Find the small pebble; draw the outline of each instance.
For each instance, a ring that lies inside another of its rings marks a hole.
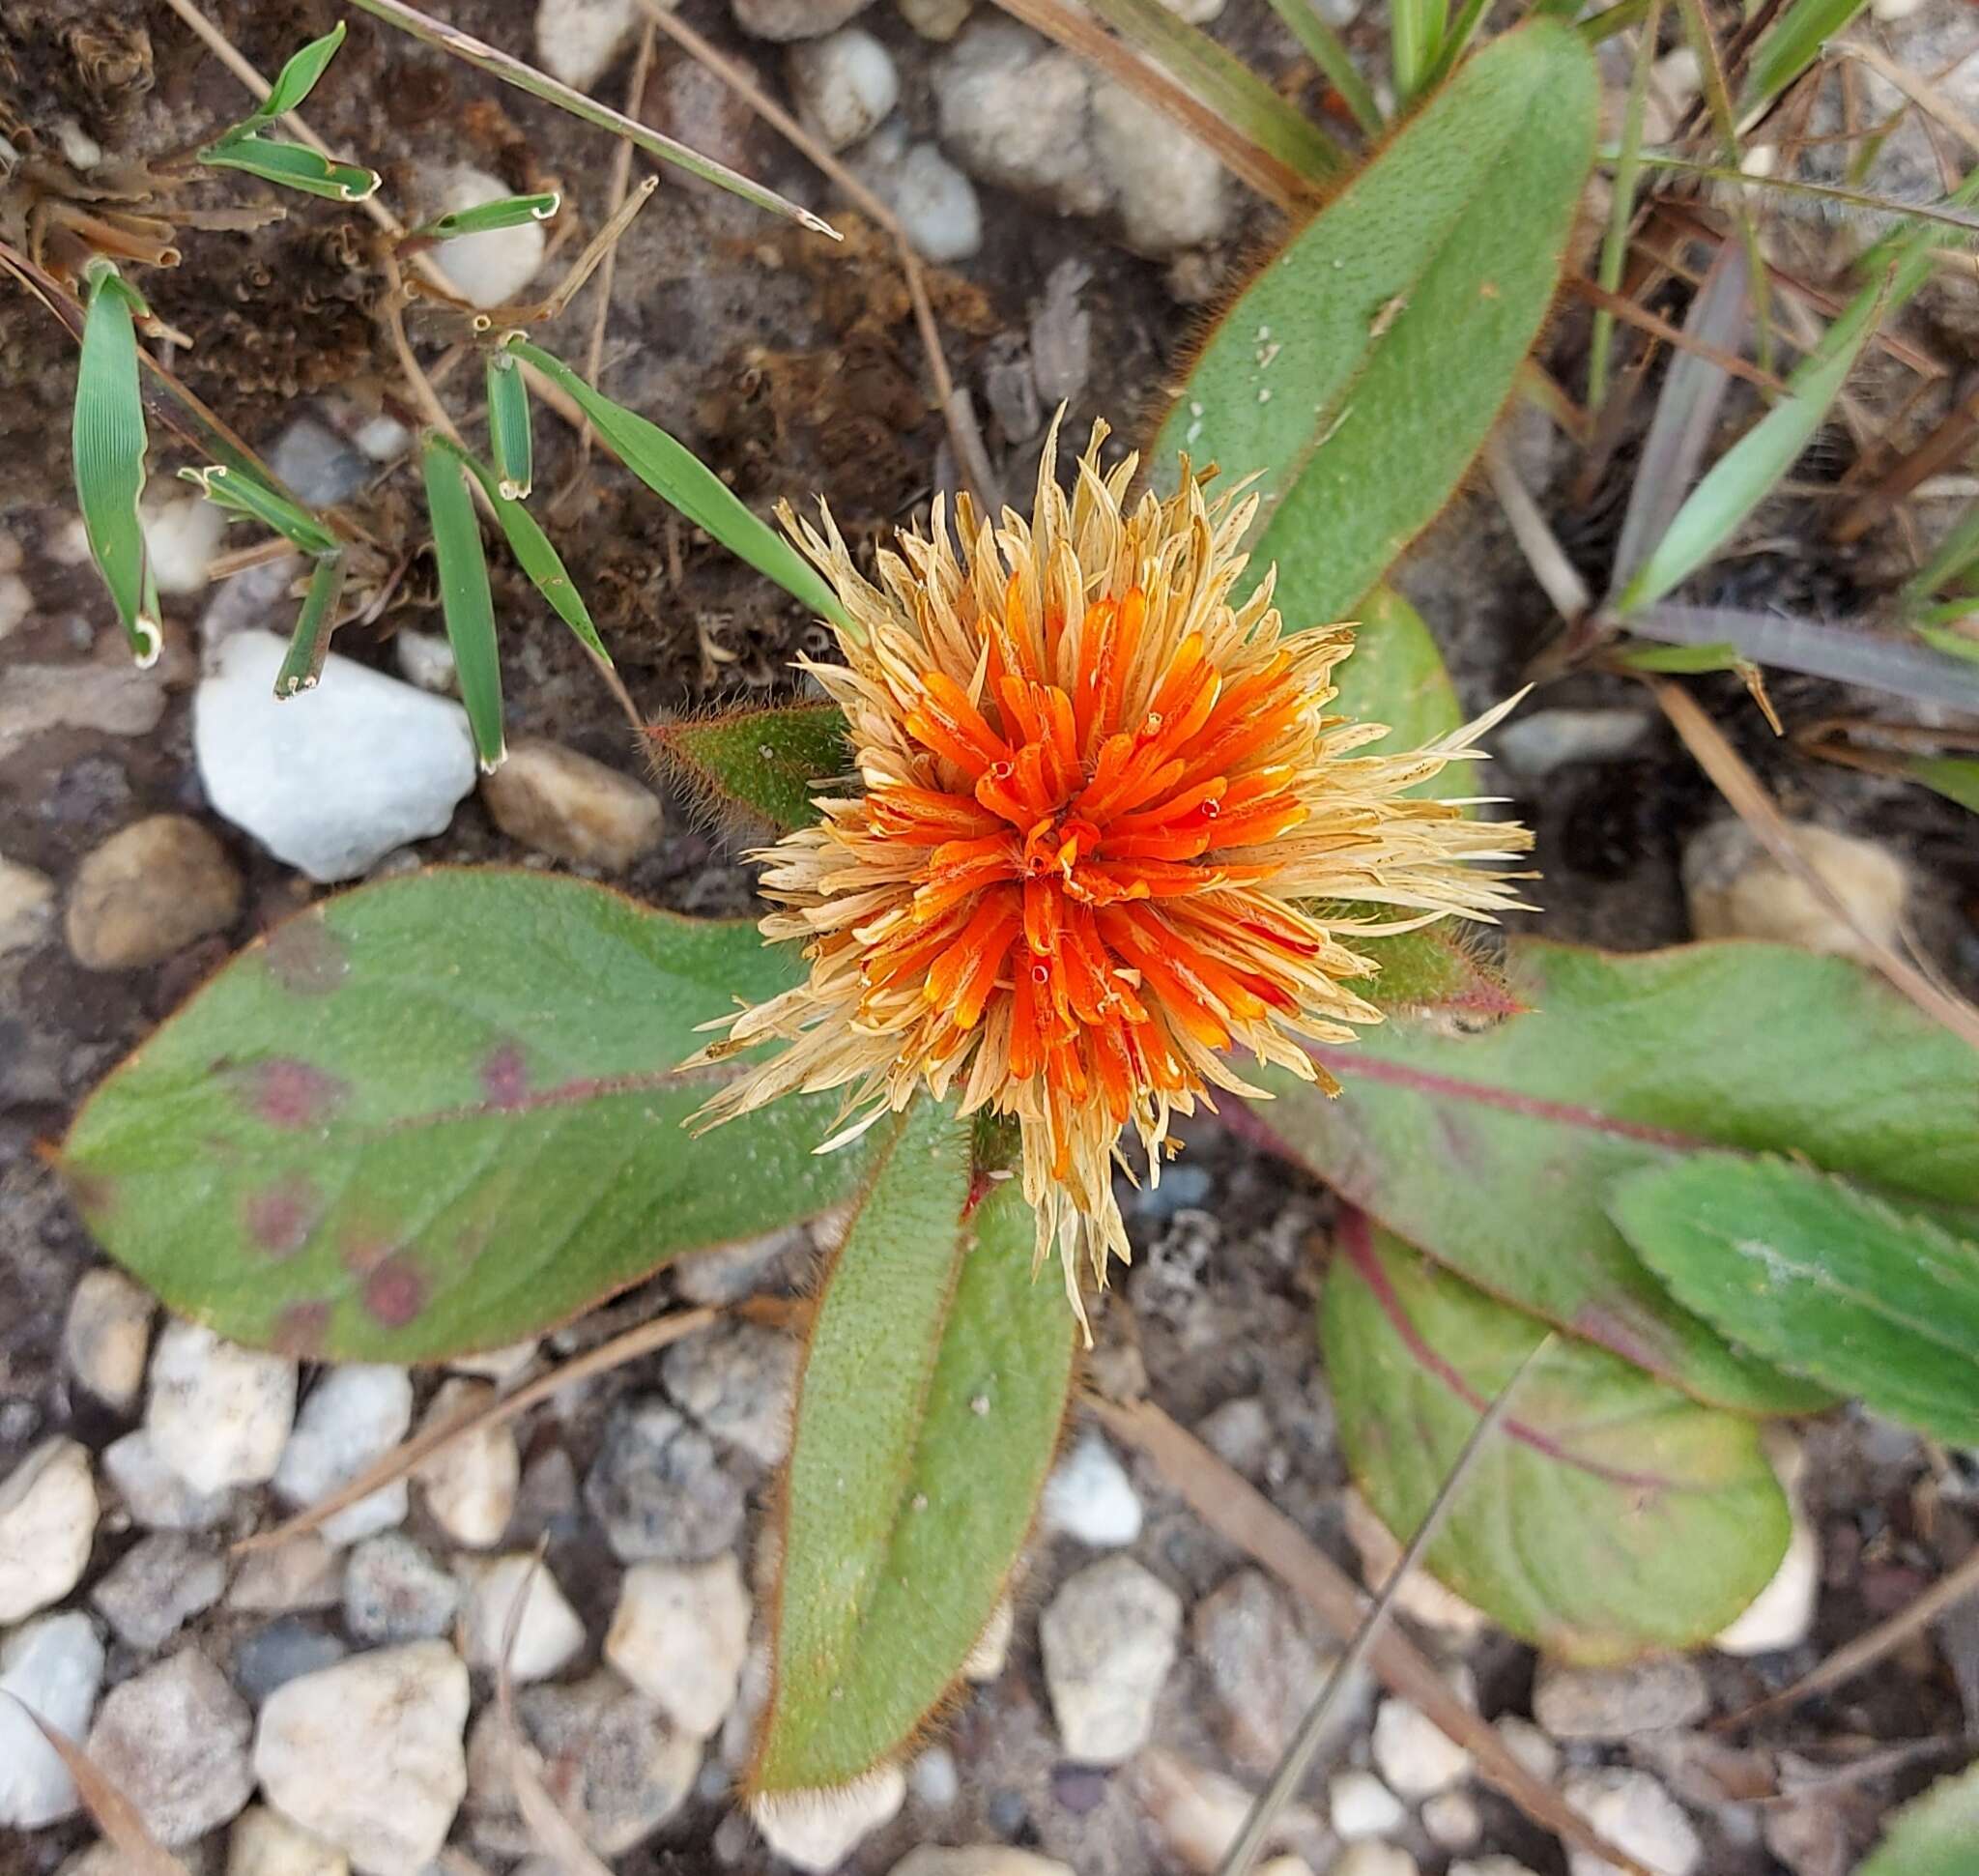
[[[1821,1573],[1820,1537],[1806,1511],[1799,1483],[1806,1464],[1804,1451],[1791,1434],[1768,1428],[1765,1432],[1767,1451],[1790,1502],[1792,1524],[1789,1545],[1772,1579],[1733,1624],[1713,1638],[1712,1645],[1722,1653],[1744,1657],[1779,1652],[1798,1645],[1811,1633],[1819,1600]]]
[[[457,703],[435,697],[332,651],[305,710],[273,697],[273,680],[287,651],[283,641],[265,631],[245,630],[225,639],[193,695],[193,741],[200,781],[215,811],[254,837],[279,859],[324,884],[354,879],[407,843],[445,832],[458,804],[473,785],[477,765],[465,713]]]
[[[70,888],[64,930],[72,955],[87,969],[106,971],[137,968],[164,961],[199,938],[228,928],[239,914],[244,890],[240,875],[215,837],[197,822],[180,814],[149,816],[110,836],[82,859]]]
[[[539,270],[546,243],[544,225],[532,219],[514,226],[443,240],[433,253],[440,267],[471,305],[486,309],[517,301]],[[427,202],[432,216],[468,210],[515,193],[503,181],[473,165],[458,162],[421,178],[415,192]]]
[[[1333,1865],[1329,1876],[1420,1876],[1419,1865],[1413,1856],[1398,1846],[1372,1840],[1366,1840],[1350,1846]]]
[[[487,1548],[501,1543],[514,1515],[521,1478],[521,1458],[512,1429],[507,1424],[483,1424],[454,1436],[415,1469],[413,1476],[420,1486],[428,1512],[452,1541],[471,1548]],[[493,1401],[495,1390],[491,1383],[456,1376],[441,1384],[422,1422],[422,1429],[450,1420],[472,1408]]]
[[[961,1794],[960,1773],[953,1753],[946,1746],[933,1746],[922,1751],[907,1767],[906,1774],[910,1793],[919,1804],[932,1810],[945,1810],[956,1803]],[[939,1871],[929,1871],[926,1876],[940,1876]]]
[[[80,1800],[67,1771],[29,1716],[31,1712],[72,1740],[86,1736],[104,1669],[104,1648],[87,1615],[72,1611],[43,1617],[13,1631],[0,1643],[0,1828],[35,1830],[79,1810]]]
[[[1629,1769],[1612,1768],[1568,1774],[1562,1788],[1564,1799],[1605,1839],[1665,1876],[1693,1876],[1702,1859],[1703,1847],[1685,1812],[1649,1774]],[[1586,1851],[1568,1850],[1570,1876],[1620,1876],[1614,1864]]]
[[[1262,1400],[1254,1395],[1226,1400],[1196,1424],[1196,1435],[1237,1472],[1253,1481],[1263,1478],[1272,1454],[1273,1429]]]
[[[342,1599],[345,1627],[356,1640],[364,1644],[396,1644],[443,1636],[447,1631],[461,1602],[460,1581],[410,1537],[394,1530],[368,1539],[353,1547],[344,1573]]]
[[[152,574],[161,594],[174,597],[198,592],[208,584],[208,564],[221,548],[226,517],[217,505],[193,493],[171,498],[141,511],[141,527]]]
[[[1190,1610],[1190,1631],[1194,1653],[1202,1663],[1220,1711],[1221,1734],[1235,1765],[1255,1775],[1268,1776],[1294,1736],[1311,1701],[1338,1657],[1309,1640],[1287,1595],[1257,1568],[1238,1570]],[[1361,1701],[1344,1702],[1329,1739],[1357,1723]]]
[[[670,1724],[658,1708],[607,1670],[572,1685],[549,1684],[525,1688],[517,1692],[517,1720],[526,1747],[591,1847],[609,1858],[635,1848],[671,1819],[691,1795],[701,1761],[701,1743]],[[532,1850],[537,1840],[516,1806],[506,1736],[492,1706],[474,1723],[468,1749],[470,1821],[476,1847],[506,1858]]]
[[[895,0],[902,17],[918,36],[932,43],[947,43],[958,35],[973,12],[974,0]]]
[[[152,1433],[141,1429],[112,1443],[100,1456],[102,1477],[134,1522],[149,1529],[206,1531],[226,1522],[237,1505],[236,1495],[226,1487],[202,1492],[187,1483],[161,1458]]]
[[[760,1238],[691,1254],[668,1266],[675,1292],[686,1302],[709,1306],[728,1305],[765,1291],[785,1292],[796,1286],[813,1264],[816,1253],[811,1228],[800,1225]]]
[[[1512,1755],[1525,1770],[1543,1782],[1552,1783],[1558,1775],[1562,1758],[1561,1749],[1544,1731],[1531,1721],[1514,1715],[1504,1715],[1491,1723]]]
[[[730,1445],[739,1447],[766,1467],[780,1466],[788,1453],[800,1349],[795,1338],[760,1325],[731,1318],[682,1340],[663,1352],[660,1375],[669,1395],[708,1432]]]
[[[303,1402],[273,1477],[274,1489],[289,1505],[310,1507],[358,1476],[403,1440],[411,1426],[414,1394],[407,1371],[392,1366],[354,1364],[331,1369],[318,1380]],[[402,1478],[335,1512],[317,1526],[328,1543],[339,1547],[403,1522],[409,1507],[408,1484]]]
[[[1653,725],[1649,712],[1632,709],[1550,707],[1517,714],[1494,734],[1494,753],[1524,777],[1537,782],[1566,764],[1617,761],[1633,753]]]
[[[1528,1866],[1507,1856],[1495,1854],[1478,1859],[1458,1861],[1450,1865],[1448,1876],[1536,1876]]]
[[[529,1338],[516,1342],[454,1358],[447,1365],[451,1372],[488,1380],[501,1385],[510,1382],[533,1362],[540,1344],[536,1338]]]
[[[1088,1764],[1116,1765],[1132,1757],[1151,1737],[1155,1704],[1176,1655],[1183,1609],[1175,1593],[1130,1557],[1120,1556],[1090,1565],[1065,1581],[1040,1620],[1039,1634],[1046,1681],[1065,1756]]]
[[[53,928],[56,897],[53,881],[36,869],[0,857],[0,957],[38,946]]]
[[[1423,1827],[1433,1842],[1445,1850],[1455,1851],[1471,1848],[1482,1834],[1482,1819],[1476,1802],[1465,1792],[1448,1791],[1432,1796],[1422,1805],[1421,1816]]]
[[[450,643],[444,635],[403,626],[392,635],[393,657],[401,677],[423,691],[440,696],[455,695],[458,687],[457,662]]]
[[[1094,78],[1083,62],[1015,21],[998,15],[970,23],[932,69],[941,144],[974,179],[1042,199],[1065,213],[1094,216],[1109,206],[1112,190],[1090,141]]]
[[[226,1597],[227,1607],[241,1611],[275,1613],[334,1606],[342,1599],[343,1562],[316,1531],[301,1533],[272,1547],[248,1552]]]
[[[636,0],[540,0],[536,13],[534,34],[538,66],[558,80],[581,92],[588,92],[624,49],[638,22]]]
[[[899,101],[900,80],[891,55],[880,42],[862,28],[848,27],[826,37],[795,44],[786,58],[788,77],[805,127],[832,151],[843,150],[869,134]]]
[[[441,1851],[467,1786],[463,1729],[471,1701],[468,1669],[444,1642],[428,1641],[365,1654],[289,1682],[268,1698],[256,1733],[253,1763],[268,1800],[294,1822],[344,1851],[360,1876],[420,1876]]]
[[[199,1325],[172,1319],[161,1332],[152,1360],[146,1426],[156,1457],[199,1493],[215,1493],[229,1486],[260,1484],[274,1476],[292,1427],[297,1387],[297,1365],[290,1359],[239,1347]]]
[[[498,827],[510,838],[569,864],[620,873],[654,849],[663,831],[664,818],[658,798],[642,783],[589,757],[541,737],[520,736],[509,742],[507,760],[479,783],[482,801]]]
[[[1107,1442],[1095,1431],[1083,1433],[1048,1477],[1043,1496],[1042,1518],[1047,1527],[1094,1547],[1117,1547],[1133,1544],[1142,1531],[1142,1506],[1125,1469]]]
[[[1125,245],[1149,258],[1163,259],[1221,239],[1233,226],[1237,207],[1220,161],[1167,115],[1137,93],[1109,79],[1099,79],[1093,87],[1091,142],[1101,172],[1111,180]]]
[[[303,1676],[319,1672],[343,1660],[350,1652],[343,1640],[317,1624],[299,1615],[287,1615],[241,1636],[236,1646],[232,1667],[233,1681],[252,1705],[259,1709],[277,1688]]]
[[[861,1840],[892,1820],[905,1800],[905,1778],[899,1767],[889,1766],[865,1775],[848,1786],[827,1792],[799,1792],[771,1798],[760,1795],[750,1802],[751,1814],[770,1850],[814,1876],[835,1869]]]
[[[526,1597],[506,1661],[511,1679],[518,1685],[549,1678],[569,1662],[585,1645],[586,1630],[549,1569],[529,1553],[519,1552],[489,1560],[468,1559],[462,1565],[464,1599],[460,1627],[463,1655],[471,1666],[494,1672],[502,1662],[504,1644],[517,1601]]]
[[[657,1396],[644,1396],[619,1402],[607,1422],[600,1453],[585,1483],[586,1503],[604,1529],[613,1551],[621,1561],[703,1562],[731,1546],[741,1532],[745,1507],[741,1486],[723,1470],[710,1438]]]
[[[87,1750],[100,1772],[135,1807],[148,1831],[169,1849],[186,1845],[239,1814],[254,1789],[246,1752],[252,1718],[244,1702],[205,1656],[189,1646],[107,1692],[87,1740]]]
[[[1764,850],[1742,822],[1729,818],[1710,823],[1687,842],[1681,870],[1694,933],[1699,938],[1738,938],[1764,939],[1868,963],[1875,950]],[[1813,823],[1801,823],[1792,825],[1793,838],[1811,868],[1850,911],[1868,938],[1888,947],[1898,941],[1908,889],[1904,863],[1889,848]]]
[[[191,1617],[217,1603],[225,1588],[227,1571],[224,1559],[213,1545],[184,1532],[164,1531],[151,1534],[132,1546],[92,1589],[91,1600],[121,1640],[140,1653],[155,1653]]]
[[[395,463],[405,455],[411,447],[412,433],[405,424],[386,412],[364,419],[353,434],[352,440],[359,451],[373,463],[385,464]]]
[[[1136,1754],[1124,1775],[1152,1827],[1177,1862],[1198,1876],[1215,1876],[1251,1810],[1252,1795],[1235,1780],[1161,1747],[1149,1747]],[[1271,1840],[1279,1841],[1285,1833],[1305,1829],[1311,1824],[1310,1814],[1296,1806],[1280,1811]]]
[[[100,1509],[87,1450],[74,1440],[51,1437],[28,1453],[0,1485],[0,1626],[13,1624],[66,1596],[80,1579],[89,1559]]]
[[[1710,1711],[1709,1690],[1696,1662],[1684,1656],[1661,1656],[1611,1667],[1576,1667],[1542,1659],[1536,1674],[1533,1697],[1534,1717],[1547,1733],[1557,1740],[1610,1740],[1691,1725]]]
[[[121,1412],[133,1407],[141,1391],[155,1305],[151,1296],[122,1273],[105,1267],[87,1271],[77,1284],[66,1320],[63,1341],[64,1358],[72,1373],[94,1397]]]
[[[737,1558],[730,1553],[699,1566],[638,1564],[627,1572],[604,1648],[605,1659],[682,1728],[699,1739],[717,1733],[733,1704],[748,1645],[751,1605]]]
[[[963,1661],[961,1672],[964,1679],[977,1684],[991,1684],[1000,1677],[1007,1663],[1015,1621],[1014,1605],[1007,1595],[994,1608],[983,1631]]]
[[[1400,1830],[1407,1821],[1407,1808],[1378,1777],[1366,1771],[1351,1770],[1334,1775],[1329,1784],[1329,1811],[1334,1833],[1345,1841],[1391,1835]]]
[[[836,30],[864,10],[871,0],[730,0],[736,22],[747,33],[759,38],[781,42],[816,38]]]
[[[1375,1762],[1388,1786],[1406,1799],[1421,1798],[1448,1788],[1469,1776],[1473,1762],[1471,1752],[1447,1737],[1426,1716],[1407,1701],[1391,1698],[1383,1701],[1377,1712],[1372,1746]]]
[[[255,1805],[240,1815],[230,1832],[225,1876],[349,1876],[349,1862],[342,1852],[300,1828],[277,1811],[266,1805]]]
[[[982,211],[973,184],[932,141],[909,143],[897,125],[890,125],[871,138],[850,160],[859,178],[889,206],[914,248],[926,259],[941,266],[968,258],[979,252],[983,238]]]
[[[910,1852],[893,1866],[888,1876],[1076,1876],[1070,1864],[1002,1843],[952,1848],[925,1845]]]

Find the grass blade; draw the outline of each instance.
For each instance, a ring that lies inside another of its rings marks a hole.
[[[1846,29],[1865,8],[1866,0],[1795,0],[1760,42],[1749,68],[1740,108],[1748,119],[1777,98],[1821,56],[1826,42]]]
[[[508,196],[442,215],[412,231],[413,237],[437,241],[479,233],[497,231],[534,221],[546,221],[558,213],[561,198],[556,190]]]
[[[304,102],[345,40],[347,28],[340,19],[330,33],[306,44],[284,64],[262,105],[248,122],[267,121],[298,109]]]
[[[486,387],[490,443],[500,495],[517,503],[528,498],[532,488],[532,438],[525,375],[511,352],[497,350],[487,359]]]
[[[1952,628],[1956,622],[1979,611],[1979,600],[1967,598],[1950,603],[1942,612],[1943,622],[1929,621],[1916,624],[1916,633],[1926,644],[1948,655],[1979,663],[1979,639]]]
[[[215,465],[200,469],[186,468],[179,472],[181,478],[196,484],[207,499],[226,511],[255,519],[307,553],[319,555],[334,551],[341,545],[336,535],[301,506],[244,472],[227,466]]]
[[[1297,174],[1320,183],[1340,178],[1349,166],[1349,158],[1337,142],[1290,105],[1249,69],[1205,34],[1167,10],[1161,0],[1093,0],[1092,10],[1133,46],[1156,62],[1183,85]],[[1440,0],[1419,0],[1422,4],[1440,4]]]
[[[88,270],[88,303],[72,418],[72,442],[74,478],[92,558],[108,588],[121,623],[140,668],[153,666],[162,649],[158,599],[138,510],[145,482],[146,433],[138,376],[134,315],[146,310],[143,301],[108,262],[99,259]]]
[[[1455,20],[1445,29],[1439,50],[1420,88],[1425,91],[1433,89],[1447,78],[1473,41],[1487,10],[1488,0],[1465,0]]]
[[[463,476],[463,458],[436,433],[427,432],[422,443],[422,466],[439,571],[443,610],[447,635],[454,652],[461,692],[482,770],[491,774],[505,757],[501,678],[490,587],[478,522]]]
[[[771,189],[595,101],[478,40],[398,0],[354,0],[363,11],[418,40],[600,129],[630,141],[644,152],[816,232],[840,239],[828,222]]]
[[[1967,507],[1924,564],[1903,589],[1902,599],[1907,609],[1922,609],[1934,595],[1970,572],[1979,562],[1979,502]]]
[[[583,599],[544,531],[521,502],[505,495],[493,472],[465,454],[459,459],[482,486],[515,559],[533,585],[592,655],[609,668],[614,664],[596,630]]]
[[[1392,75],[1397,101],[1406,106],[1421,89],[1441,48],[1442,34],[1447,18],[1447,0],[1394,0],[1391,10]]]
[[[786,538],[758,517],[679,442],[645,418],[606,398],[555,357],[528,340],[514,339],[506,349],[538,369],[573,398],[618,456],[640,480],[737,557],[779,585],[816,614],[837,624],[848,623],[836,597],[822,578]]]
[[[1319,13],[1312,0],[1270,0],[1271,6],[1338,93],[1359,125],[1370,136],[1380,136],[1385,127],[1383,115],[1372,92],[1334,28]]]
[[[231,136],[198,151],[197,161],[210,167],[238,169],[270,183],[327,199],[352,203],[367,200],[383,184],[377,171],[326,158],[305,146],[253,134]]]
[[[1598,262],[1597,284],[1610,293],[1620,291],[1641,168],[1639,159],[1646,118],[1648,86],[1661,19],[1661,0],[1652,0],[1651,17],[1640,39],[1626,101],[1621,139],[1613,181],[1610,217]],[[1606,398],[1614,328],[1614,314],[1598,308],[1593,318],[1590,346],[1588,405],[1591,414],[1597,414]]]
[[[320,678],[347,572],[347,555],[340,549],[318,556],[285,658],[275,678],[274,695],[284,701],[315,687]]]

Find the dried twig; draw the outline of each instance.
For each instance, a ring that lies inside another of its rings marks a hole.
[[[1533,574],[1568,627],[1585,616],[1592,602],[1591,592],[1558,540],[1540,508],[1513,467],[1498,439],[1493,437],[1483,453],[1483,466],[1510,528]]]
[[[1860,62],[1911,100],[1927,115],[1962,140],[1974,152],[1979,154],[1979,125],[1960,111],[1956,104],[1931,80],[1904,67],[1873,45],[1857,41],[1832,42],[1826,50]]]
[[[1359,1587],[1237,1473],[1150,1400],[1122,1405],[1088,1393],[1084,1403],[1114,1434],[1147,1456],[1168,1485],[1215,1531],[1279,1578],[1344,1640],[1358,1633],[1369,1602]],[[1600,1837],[1553,1786],[1529,1772],[1496,1732],[1400,1631],[1391,1628],[1371,1648],[1367,1666],[1391,1690],[1414,1704],[1448,1736],[1473,1752],[1481,1777],[1572,1847],[1606,1860],[1628,1876],[1654,1876],[1643,1862]]]
[[[318,1527],[329,1516],[406,1476],[434,1455],[467,1434],[503,1425],[568,1386],[622,1365],[710,1325],[721,1314],[717,1309],[703,1308],[660,1316],[613,1338],[504,1395],[474,1402],[442,1422],[423,1428],[345,1485],[276,1527],[242,1540],[234,1548],[243,1553],[269,1548]]]
[[[1661,708],[1707,776],[1770,854],[1855,936],[1873,966],[1901,995],[1961,1040],[1979,1048],[1979,1011],[1934,982],[1927,974],[1864,927],[1819,871],[1808,862],[1766,789],[1686,690],[1667,680],[1651,679],[1649,685]]]
[[[1743,1729],[1763,1717],[1809,1699],[1860,1674],[1955,1604],[1979,1591],[1979,1547],[1965,1560],[1894,1615],[1835,1651],[1800,1680],[1740,1711],[1713,1721],[1710,1730],[1724,1732]]]
[[[858,209],[888,233],[896,245],[940,408],[962,472],[992,515],[1003,506],[1002,491],[990,466],[966,393],[956,388],[948,367],[928,293],[921,261],[892,210],[760,89],[750,74],[658,0],[639,0],[647,17],[812,161]]]

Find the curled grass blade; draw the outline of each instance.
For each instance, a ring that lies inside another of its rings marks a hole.
[[[334,534],[301,506],[246,472],[223,465],[182,469],[179,476],[198,486],[206,498],[224,510],[258,521],[309,554],[326,554],[335,550],[340,543]]]
[[[154,665],[162,647],[158,599],[138,508],[145,482],[146,433],[138,376],[134,317],[146,310],[144,302],[106,260],[92,262],[88,274],[88,302],[72,428],[74,479],[91,555],[109,591],[117,615],[140,668]]]
[[[412,230],[412,237],[441,240],[506,229],[525,224],[548,220],[558,213],[561,198],[556,190],[507,196],[460,210],[448,212]]]
[[[345,40],[347,27],[340,19],[330,32],[303,46],[283,65],[263,103],[247,123],[265,122],[301,107]]]
[[[683,445],[649,420],[605,397],[554,356],[524,338],[510,339],[507,350],[532,365],[575,400],[617,454],[642,482],[736,556],[780,586],[817,615],[841,626],[849,622],[830,587],[788,540],[757,516]]]
[[[347,554],[340,549],[318,556],[284,661],[278,671],[274,687],[276,698],[286,700],[318,684],[326,658],[348,568]]]
[[[369,168],[326,158],[306,146],[254,134],[229,137],[200,150],[196,159],[205,166],[236,169],[274,185],[323,198],[349,203],[362,202],[374,195],[383,183],[379,174]]]
[[[481,769],[492,773],[505,757],[500,666],[486,562],[477,518],[463,476],[465,457],[437,433],[427,432],[422,445],[422,466],[439,571],[444,619],[456,662],[462,700],[467,711]]]
[[[465,453],[459,459],[481,485],[517,563],[544,598],[596,659],[609,669],[614,664],[597,632],[582,597],[544,531],[522,503],[504,494],[494,473]]]
[[[525,501],[532,489],[532,442],[526,376],[512,354],[499,350],[489,356],[486,370],[486,392],[491,451],[501,496],[512,501]]]

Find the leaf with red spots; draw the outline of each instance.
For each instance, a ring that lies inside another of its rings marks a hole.
[[[1788,1544],[1791,1514],[1751,1420],[1700,1404],[1604,1350],[1563,1337],[1528,1371],[1506,1421],[1458,1486],[1444,1526],[1426,1554],[1434,1574],[1514,1634],[1566,1660],[1603,1662],[1701,1643],[1730,1624],[1770,1579]],[[1414,1531],[1484,1409],[1545,1332],[1544,1324],[1483,1294],[1350,1211],[1327,1280],[1323,1341],[1340,1431],[1356,1482],[1391,1532]]]
[[[715,808],[782,833],[818,820],[813,797],[820,787],[849,775],[854,765],[843,713],[830,703],[806,703],[737,711],[720,716],[651,725],[647,733],[659,760],[685,787]]]
[[[785,1490],[773,1684],[750,1783],[771,1800],[839,1787],[898,1759],[936,1710],[995,1614],[1032,1518],[1058,1439],[1072,1381],[1076,1323],[1055,1262],[1033,1273],[1034,1220],[1016,1179],[983,1176],[971,1153],[972,1127],[925,1098],[876,1126],[872,1180],[824,1284],[806,1354]]]
[[[1707,1403],[1756,1413],[1802,1411],[1825,1403],[1823,1391],[1737,1351],[1674,1300],[1611,1222],[1608,1203],[1624,1175],[1708,1147],[1791,1154],[1916,1210],[1979,1207],[1979,1130],[1972,1126],[1979,1053],[1919,1014],[1862,967],[1779,946],[1729,941],[1631,956],[1522,939],[1509,948],[1506,980],[1526,1012],[1474,1033],[1451,1022],[1394,1022],[1316,1053],[1344,1089],[1334,1100],[1278,1071],[1265,1077],[1278,1097],[1256,1108],[1256,1118],[1340,1194],[1479,1288],[1614,1353]]]
[[[786,987],[797,960],[763,945],[750,923],[682,920],[569,878],[481,869],[435,872],[360,888],[309,909],[242,953],[107,1081],[78,1117],[64,1153],[78,1206],[106,1250],[179,1310],[244,1342],[342,1359],[416,1361],[502,1344],[570,1316],[686,1250],[764,1234],[838,1205],[860,1184],[866,1148],[815,1155],[837,1111],[832,1097],[789,1100],[694,1140],[684,1126],[731,1068],[673,1072],[703,1042],[698,1025]]]

